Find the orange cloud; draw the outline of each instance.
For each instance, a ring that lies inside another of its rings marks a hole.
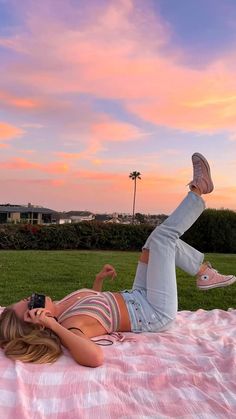
[[[55,152],[55,154],[65,159],[80,159],[82,157],[82,153],[76,153],[60,152]]]
[[[41,165],[41,168],[47,172],[50,173],[59,173],[64,174],[68,172],[69,171],[69,167],[66,163],[60,162],[55,162],[45,165]]]
[[[6,92],[0,92],[0,98],[1,102],[6,104],[6,105],[15,107],[20,108],[31,109],[39,106],[39,105],[38,101],[33,99],[24,97],[20,97],[14,96]]]
[[[75,160],[76,159],[90,160],[94,158],[94,155],[98,152],[104,149],[104,148],[101,143],[101,141],[94,140],[90,140],[89,137],[87,141],[88,144],[86,148],[82,151],[78,153],[77,152],[73,153],[65,152],[55,152],[56,155],[65,159]]]
[[[235,210],[236,212],[236,187],[232,186],[233,187],[228,187],[216,189],[213,193],[208,196],[207,197],[207,207],[210,208],[227,209]]]
[[[123,179],[124,177],[124,175],[123,174],[119,174],[104,172],[98,172],[85,170],[81,171],[82,170],[75,172],[75,177],[78,179],[102,182],[105,181],[111,182]]]
[[[52,179],[51,182],[52,186],[59,188],[64,186],[66,182],[64,181],[66,180],[60,179]]]
[[[15,138],[17,138],[23,136],[24,132],[25,131],[20,128],[16,127],[10,124],[3,122],[0,121],[0,140],[9,140]]]
[[[23,149],[19,150],[20,153],[30,155],[34,154],[36,151],[37,150],[27,149]]]
[[[146,172],[144,175],[141,175],[142,179],[138,183],[137,187],[143,191],[143,193],[149,193],[154,190],[159,192],[160,190],[164,191],[166,190],[171,191],[184,189],[186,182],[186,178],[185,174],[177,172],[175,177],[167,174]],[[72,173],[71,179],[75,179],[77,184],[77,181],[83,180],[101,183],[109,183],[116,186],[120,188],[120,192],[126,190],[132,190],[132,182],[129,176],[129,172],[125,173],[117,173],[114,171],[110,171],[104,172],[88,170],[79,170]]]
[[[15,170],[24,170],[35,169],[40,168],[40,164],[36,163],[30,162],[22,158],[16,158],[5,162],[1,162],[0,164],[0,168],[4,169]]]
[[[43,164],[34,162],[31,162],[23,158],[15,158],[13,159],[5,162],[1,162],[0,165],[0,169],[17,170],[38,170],[42,172],[45,172],[53,174],[57,174],[59,173],[64,174],[68,172],[70,167],[66,164],[62,162],[52,162],[47,164]]]
[[[56,155],[62,158],[67,159],[74,160],[78,159],[89,160],[98,165],[101,161],[101,159],[95,159],[96,154],[101,151],[106,150],[107,143],[114,142],[122,142],[131,141],[141,139],[146,135],[150,134],[142,132],[139,128],[132,124],[128,123],[124,123],[110,118],[102,114],[96,116],[96,121],[88,121],[87,126],[87,135],[84,134],[84,140],[86,137],[86,146],[84,150],[80,152],[55,152]],[[77,128],[78,132],[80,131],[79,125]]]
[[[52,208],[57,210],[86,209],[97,212],[131,212],[133,199],[133,182],[126,176],[112,172],[104,174],[97,172],[79,171],[76,178],[74,175],[65,179],[56,178],[54,179],[2,179],[1,184],[2,201],[7,202],[30,202]],[[137,212],[160,214],[161,213],[170,214],[183,198],[189,189],[184,187],[182,179],[166,177],[150,173],[139,181],[137,186],[136,207]],[[234,186],[217,190],[212,194],[206,196],[207,207],[222,208],[222,203],[225,208],[236,208],[236,191]]]
[[[236,127],[236,96],[227,95],[227,82],[221,84],[220,89],[225,86],[225,91],[218,97],[216,92],[218,88],[212,86],[212,80],[215,74],[210,70],[205,73],[203,82],[201,79],[203,75],[201,77],[188,70],[183,70],[181,75],[177,76],[177,81],[173,83],[173,91],[170,95],[168,91],[166,96],[161,97],[158,101],[145,99],[140,103],[131,102],[127,105],[127,109],[136,114],[143,119],[153,123],[189,131],[213,133],[219,131],[224,130],[233,131]],[[227,77],[227,72],[223,73],[226,80],[232,78],[232,74]],[[191,80],[191,85],[183,81],[184,78]],[[198,86],[198,90],[193,89],[194,84]],[[236,92],[236,83],[234,88]],[[182,91],[179,90],[182,86]],[[181,85],[181,78],[183,82]]]

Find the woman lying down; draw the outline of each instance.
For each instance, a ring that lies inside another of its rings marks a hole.
[[[204,262],[204,255],[180,239],[184,232],[190,228],[204,210],[205,205],[201,195],[212,192],[213,186],[209,165],[205,157],[198,153],[194,153],[192,157],[193,169],[193,179],[189,184],[190,191],[173,213],[159,226],[155,228],[144,245],[137,268],[132,290],[126,290],[119,292],[102,292],[102,285],[105,277],[116,277],[116,270],[110,265],[105,265],[101,272],[97,275],[92,289],[82,289],[65,296],[61,301],[55,302],[48,296],[34,294],[5,308],[0,317],[0,347],[4,350],[6,357],[24,362],[39,363],[51,363],[57,360],[62,353],[61,345],[67,348],[76,362],[82,365],[90,367],[97,367],[103,364],[104,360],[102,348],[91,338],[115,332],[157,332],[167,330],[174,320],[177,313],[177,299],[176,266],[190,274],[197,277],[197,287],[202,290],[226,286],[234,283],[236,279],[234,275],[222,275],[212,268],[209,262]]]

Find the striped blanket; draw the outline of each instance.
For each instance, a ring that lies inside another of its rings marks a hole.
[[[236,381],[235,377],[236,367],[236,310],[225,311],[219,310],[206,311],[199,310],[195,312],[180,311],[170,331],[157,334],[149,333],[135,335],[130,333],[126,336],[135,336],[135,340],[120,342],[116,342],[111,346],[104,347],[105,359],[104,365],[94,369],[77,365],[65,349],[63,356],[53,365],[32,365],[8,360],[0,349],[0,419],[39,419],[43,418],[54,419],[111,419],[148,418],[215,419],[236,418]]]

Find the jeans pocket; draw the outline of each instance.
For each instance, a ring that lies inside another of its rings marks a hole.
[[[152,317],[150,321],[148,323],[149,331],[152,332],[159,332],[168,330],[170,328],[174,321],[164,317],[160,319],[160,316],[155,313],[150,317]]]
[[[162,325],[160,320],[160,316],[155,311],[151,305],[147,302],[146,302],[140,306],[140,316],[141,316],[143,320],[142,325],[142,330],[148,332],[156,332]]]
[[[160,325],[160,322],[156,314],[157,313],[152,312],[151,314],[150,312],[148,316],[146,316],[146,325],[147,331],[151,332],[155,332],[159,329]]]
[[[138,333],[143,331],[143,319],[144,321],[141,311],[141,307],[140,303],[139,303],[133,299],[132,298],[129,302],[130,306],[130,310],[132,314],[133,332]]]

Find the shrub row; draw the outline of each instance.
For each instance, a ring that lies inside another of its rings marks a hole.
[[[127,225],[107,224],[92,221],[94,222],[85,222],[61,225],[50,225],[46,226],[36,225],[0,225],[0,249],[35,249],[42,250],[65,249],[77,249],[132,250],[140,249],[146,238],[152,231],[152,227],[148,225]]]
[[[16,225],[0,225],[0,249],[14,249],[18,250],[35,249],[41,250],[66,249],[89,249],[118,250],[140,250],[146,239],[153,229],[150,225],[145,224],[139,225],[129,225],[107,224],[92,221],[94,222],[88,222],[60,225],[49,225],[47,226],[22,224]],[[236,212],[228,210],[219,210],[207,209],[199,218],[196,222],[181,238],[185,241],[202,252],[236,253]]]
[[[203,213],[189,230],[181,237],[188,243],[199,250],[204,253],[208,252],[225,253],[236,253],[236,211],[226,210],[207,209]]]

